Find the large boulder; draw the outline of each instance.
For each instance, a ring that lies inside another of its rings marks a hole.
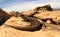
[[[53,10],[49,4],[44,6],[38,7],[37,6],[35,10],[37,11],[35,12],[41,12],[48,11],[52,11]]]
[[[0,8],[0,25],[2,25],[5,21],[11,17],[8,13],[4,11]]]
[[[59,20],[60,20],[60,11],[51,11],[53,12],[48,11],[47,12],[35,14],[34,17],[40,19],[44,20],[42,19],[49,20],[50,18],[50,20],[55,22]]]
[[[41,12],[52,11],[53,10],[50,5],[44,5],[46,6],[43,6],[39,7],[41,6],[34,8],[36,9],[33,9],[22,12],[23,15],[27,16],[31,16],[31,17],[36,14]]]

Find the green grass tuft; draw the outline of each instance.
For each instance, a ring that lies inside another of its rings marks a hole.
[[[60,25],[60,20],[56,21],[58,22],[54,22],[58,25]]]

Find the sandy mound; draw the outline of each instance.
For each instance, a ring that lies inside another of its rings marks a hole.
[[[22,14],[26,16],[30,16],[34,14],[34,9],[31,10],[26,11],[25,10]]]
[[[38,31],[33,32],[25,31],[17,30],[13,28],[9,27],[4,27],[4,26],[0,28],[0,37],[59,37],[60,35],[60,31],[56,30],[43,29]]]

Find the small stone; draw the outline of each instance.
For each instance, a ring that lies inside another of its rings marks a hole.
[[[45,22],[50,24],[53,23],[49,20],[48,20]]]

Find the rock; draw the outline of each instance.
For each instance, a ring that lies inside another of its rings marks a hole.
[[[11,17],[8,13],[4,11],[0,8],[0,25],[2,25],[5,21]]]
[[[60,11],[51,11],[53,12],[48,11],[47,12],[35,14],[34,17],[40,19],[52,19],[50,20],[55,22],[59,20],[60,20],[59,17],[60,19]]]
[[[52,9],[50,5],[46,5],[41,7],[35,7],[37,8],[26,11],[22,12],[22,14],[26,16],[33,17],[33,15],[37,14],[38,13],[48,11],[52,11]]]
[[[12,16],[15,16],[16,14],[16,12],[14,11],[8,13]]]
[[[32,10],[25,11],[22,13],[23,15],[28,16],[32,16],[34,13],[34,9],[30,9]]]
[[[27,17],[25,18],[28,18],[24,20],[23,18],[19,17],[11,17],[11,18],[7,20],[4,24],[8,26],[10,26],[17,29],[30,31],[39,30],[37,29],[42,27],[42,26],[40,22],[40,21],[37,20],[33,18]],[[28,21],[25,21],[26,20]],[[39,28],[39,26],[40,26],[40,27]]]
[[[48,20],[45,22],[51,24],[52,23],[51,20]]]
[[[43,27],[53,30],[59,30],[60,32],[60,25],[51,24],[47,23],[45,23]]]
[[[13,11],[8,13],[12,16],[18,17],[19,15],[20,17],[20,13],[15,11]]]
[[[43,11],[41,12],[48,11],[52,11],[52,9],[50,5],[49,4],[41,7],[37,7],[36,10],[36,12],[40,12]]]

